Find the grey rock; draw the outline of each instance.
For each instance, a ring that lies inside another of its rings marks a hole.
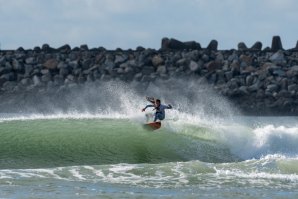
[[[30,75],[33,71],[33,66],[31,65],[25,65],[25,76],[28,76],[26,77],[30,76]]]
[[[27,86],[31,84],[32,82],[32,80],[28,78],[25,78],[21,80],[20,83],[25,86]]]
[[[272,62],[276,64],[281,65],[287,64],[286,63],[285,57],[282,51],[279,51],[275,53],[268,59]]]
[[[65,62],[62,61],[61,60],[57,66],[58,69],[65,68],[69,67],[68,66]]]
[[[228,81],[232,79],[233,77],[233,72],[231,71],[227,71],[229,72],[225,72],[225,76]]]
[[[262,43],[258,41],[251,47],[252,50],[256,50],[261,51],[262,49]]]
[[[177,66],[186,66],[188,63],[190,61],[185,58],[181,58],[183,59],[179,59],[176,63]]]
[[[149,75],[154,72],[155,72],[155,69],[154,68],[149,66],[146,66],[142,68],[142,74],[145,75]]]
[[[164,62],[163,58],[159,55],[155,55],[154,57],[153,55],[152,62],[153,66],[157,67],[158,66],[164,63]]]
[[[211,51],[217,51],[218,43],[216,40],[213,40],[208,44],[207,49]]]
[[[48,74],[42,75],[41,80],[43,82],[47,82],[51,81],[51,76],[49,72]]]
[[[215,61],[221,63],[224,61],[224,55],[220,52],[219,52],[215,54],[217,55],[216,56]]]
[[[244,42],[240,42],[239,44],[238,42],[238,50],[247,50],[248,49],[245,43]]]
[[[36,63],[35,58],[33,57],[28,57],[30,58],[26,58],[25,63],[27,64],[31,64],[32,65]]]
[[[123,74],[124,72],[124,68],[120,68],[122,67],[116,69],[116,70],[118,74]]]
[[[124,54],[120,54],[122,55],[116,55],[115,58],[114,62],[115,64],[119,64],[123,63],[128,60],[128,56]]]
[[[141,81],[142,77],[142,73],[137,73],[134,77],[135,80],[137,81]]]
[[[23,69],[23,65],[16,59],[13,59],[12,66],[13,69],[17,71],[21,71]]]
[[[296,91],[297,93],[298,89],[298,85],[296,84],[290,84],[292,85],[288,85],[288,91],[293,92],[291,91]]]
[[[75,60],[70,62],[69,61],[68,66],[69,66],[74,69],[78,68],[79,66],[79,64],[77,60]]]
[[[82,75],[81,74],[78,78],[78,82],[81,84],[83,84],[86,80],[86,78]],[[73,81],[72,79],[71,81]]]
[[[184,58],[195,61],[199,61],[198,60],[200,53],[198,50],[193,50],[189,52],[184,54]]]
[[[223,70],[218,70],[216,71],[217,79],[217,84],[225,84],[226,82],[225,78],[225,74]]]
[[[228,61],[231,62],[235,62],[233,61],[238,62],[239,58],[239,57],[235,51],[230,55],[228,57]]]
[[[254,76],[250,75],[246,76],[246,85],[251,86],[252,85],[254,80]]]
[[[150,76],[146,75],[144,75],[141,80],[141,82],[150,82],[152,79]]]
[[[82,68],[84,69],[88,69],[93,65],[93,61],[90,59],[87,59],[83,60],[81,64],[82,64]]]
[[[164,50],[169,49],[173,49],[180,50],[187,49],[187,46],[182,42],[173,38],[169,39],[167,38],[163,38],[162,41],[161,48]]]
[[[39,77],[36,75],[34,75],[32,80],[33,80],[34,87],[35,86],[39,86],[41,83],[40,77]]]
[[[89,48],[87,44],[84,44],[80,46],[80,50],[87,51],[89,50]]]
[[[287,98],[291,97],[291,93],[289,91],[285,90],[281,90],[278,94],[279,97]]]
[[[66,79],[70,81],[74,81],[75,79],[76,78],[72,75],[71,74],[67,75]]]
[[[167,69],[165,65],[162,65],[158,66],[158,67],[156,72],[160,74],[166,74],[167,73]]]
[[[201,48],[201,47],[200,43],[198,43],[194,41],[186,41],[188,42],[184,42],[184,44],[187,50],[188,49],[196,49],[200,50]]]
[[[210,58],[207,54],[203,54],[202,56],[202,60],[205,62],[207,62],[211,59]]]
[[[63,77],[59,75],[55,75],[53,79],[55,85],[62,85],[64,81],[64,78]]]
[[[165,50],[168,49],[183,49],[184,45],[183,43],[177,40],[173,39],[170,40],[169,38],[163,38],[161,42],[161,49]]]
[[[12,81],[9,81],[5,82],[2,86],[2,88],[6,91],[13,91],[17,85],[17,83]]]
[[[87,77],[87,82],[93,82],[94,81],[94,77],[93,74],[88,74]]]
[[[66,68],[60,68],[59,73],[59,75],[64,77],[68,75],[69,74],[69,70]]]
[[[136,51],[144,51],[145,49],[145,48],[141,46],[137,46],[139,47],[136,47]]]
[[[290,69],[291,71],[298,72],[298,65],[294,65],[296,66],[292,66]]]
[[[112,69],[116,67],[114,66],[116,66],[112,60],[106,60],[104,64],[106,68],[106,69],[111,70]]]
[[[280,36],[274,36],[272,40],[271,50],[275,52],[279,50],[282,50],[283,49],[281,40]]]
[[[276,69],[278,70],[274,70],[272,74],[278,76],[285,76],[286,75],[285,71],[284,71],[280,69]]]
[[[193,72],[199,71],[200,69],[200,67],[198,63],[194,61],[190,61],[189,65],[189,69]]]
[[[248,95],[249,94],[248,87],[246,86],[243,86],[239,87],[240,94],[243,95]]]
[[[46,75],[50,73],[48,69],[43,69],[40,71],[42,75]]]
[[[259,91],[262,85],[260,82],[261,81],[258,81],[252,85],[248,87],[248,90],[252,92]]]
[[[270,84],[266,87],[266,91],[270,92],[271,93],[278,91],[279,89],[278,85],[274,84]]]
[[[52,69],[56,69],[58,65],[58,61],[57,60],[52,58],[52,59],[47,60],[43,65],[45,68]]]
[[[13,81],[14,80],[14,76],[13,78],[14,74],[12,73],[7,73],[2,75],[1,74],[0,79],[4,80],[3,79],[6,81]]]
[[[234,78],[232,79],[229,81],[228,81],[227,85],[230,90],[236,89],[240,86],[239,85],[238,81]]]
[[[62,46],[57,49],[59,51],[62,53],[69,53],[71,51],[71,47],[67,44],[66,44]]]

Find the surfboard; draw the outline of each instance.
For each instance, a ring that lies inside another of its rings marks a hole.
[[[151,131],[153,131],[159,129],[161,126],[161,122],[151,122],[153,123],[148,123],[143,125],[144,129]]]

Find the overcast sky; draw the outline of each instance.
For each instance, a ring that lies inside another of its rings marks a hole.
[[[272,36],[277,35],[281,36],[284,48],[291,48],[295,46],[298,39],[298,0],[0,0],[0,37],[1,49],[15,49],[21,46],[25,48],[31,48],[47,43],[54,47],[59,47],[65,44],[69,44],[73,47],[86,43],[90,47],[97,47],[102,46],[109,49],[114,49],[118,47],[125,49],[141,46],[149,48],[159,48],[162,37],[176,38],[183,41],[195,40],[205,47],[213,39],[218,40],[220,49],[227,49],[236,48],[239,41],[244,41],[249,47],[257,41],[261,41],[264,47],[271,45]]]

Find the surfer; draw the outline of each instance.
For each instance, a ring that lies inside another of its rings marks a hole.
[[[154,104],[150,105],[148,105],[144,108],[142,110],[143,113],[146,109],[146,108],[150,107],[154,107],[155,109],[153,110],[156,110],[154,118],[154,122],[158,121],[156,120],[160,120],[160,121],[164,119],[165,117],[165,109],[172,109],[172,107],[169,103],[169,105],[164,105],[160,103],[162,102],[158,99],[147,98],[148,101]]]

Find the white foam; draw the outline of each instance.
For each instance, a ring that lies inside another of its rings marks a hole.
[[[106,113],[101,114],[81,113],[76,112],[72,112],[70,113],[66,113],[46,114],[34,114],[20,115],[12,116],[0,117],[0,122],[9,121],[17,121],[36,120],[42,120],[61,119],[124,119],[128,118],[128,116],[123,114],[114,113],[110,113],[104,114]]]
[[[87,179],[82,176],[84,175],[81,175],[78,169],[79,168],[74,168],[69,170],[72,175],[80,180],[85,180]]]
[[[233,176],[240,178],[253,179],[259,179],[278,180],[287,180],[293,182],[298,183],[298,175],[294,174],[285,174],[273,173],[275,174],[264,172],[251,172],[247,173],[239,170],[229,170],[215,169],[216,171],[216,175]]]

